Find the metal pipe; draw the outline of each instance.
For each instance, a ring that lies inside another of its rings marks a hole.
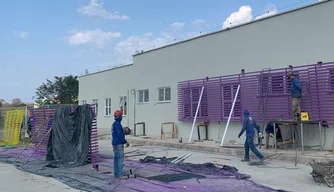
[[[221,141],[221,145],[219,146],[223,146],[223,144],[227,131],[232,115],[236,101],[236,99],[237,99],[240,88],[240,85],[238,85],[238,86],[234,100],[232,106],[229,116],[224,132],[223,137]]]
[[[193,122],[193,123],[189,139],[188,143],[189,141],[189,143],[191,142],[194,129],[195,125],[199,110],[201,103],[202,98],[204,90],[204,86],[202,86],[201,92],[197,107],[195,115]]]
[[[130,125],[129,118],[130,120],[129,116],[129,112],[128,108],[129,102],[129,90],[127,90],[127,96],[126,103],[127,117],[127,122],[128,122],[127,126],[128,126]]]
[[[191,153],[187,155],[182,158],[181,158],[178,160],[173,163],[177,163],[183,160],[184,160],[192,155]]]
[[[133,127],[137,126],[136,125],[136,101],[137,103],[136,98],[136,90],[135,89],[131,89],[131,94],[134,95],[134,99],[133,106],[134,104],[133,108],[134,106],[133,111],[134,109],[133,114],[133,118],[134,122]]]
[[[178,157],[172,161],[170,162],[173,163],[179,159],[185,156],[186,155],[188,154],[184,154]]]

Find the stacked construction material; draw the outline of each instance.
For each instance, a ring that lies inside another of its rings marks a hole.
[[[4,124],[3,141],[5,145],[17,145],[20,143],[21,127],[23,122],[24,114],[24,109],[15,109],[17,110],[12,110],[6,111],[5,116]]]
[[[51,128],[54,122],[54,120],[56,109],[62,107],[60,106],[53,108],[40,108],[32,109],[30,115],[31,113],[31,123],[33,136],[33,140],[34,146],[37,151],[36,151],[38,154],[45,155],[47,154],[47,147],[50,133],[48,134],[47,134]],[[94,162],[96,159],[96,155],[99,151],[98,146],[98,140],[97,125],[96,116],[94,115],[92,121],[91,131],[90,135],[89,152],[89,162]],[[71,112],[75,111],[78,106],[70,106]],[[95,111],[96,109],[95,105],[90,105],[90,106],[93,111],[96,115]]]

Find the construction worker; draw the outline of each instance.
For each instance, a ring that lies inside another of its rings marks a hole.
[[[292,106],[292,111],[294,116],[293,120],[296,121],[300,119],[300,114],[301,110],[300,106],[302,95],[302,88],[299,79],[295,76],[293,72],[290,72],[288,75],[288,79],[292,80],[291,81],[291,88]]]
[[[117,109],[114,113],[115,122],[112,125],[112,143],[114,154],[114,174],[115,178],[128,178],[124,176],[123,168],[124,158],[124,143],[127,148],[130,144],[126,141],[124,132],[123,128],[121,124],[123,112]]]
[[[241,130],[238,136],[239,139],[245,131],[246,131],[246,140],[244,145],[245,149],[245,156],[243,160],[241,161],[245,162],[250,161],[249,153],[249,149],[262,161],[264,160],[264,156],[257,150],[254,144],[254,138],[255,134],[254,129],[256,129],[258,133],[260,138],[264,137],[263,136],[261,132],[259,127],[256,122],[250,115],[249,111],[246,108],[243,112],[244,117],[243,121],[243,125]]]
[[[276,141],[281,142],[282,142],[282,138],[280,129],[279,125],[280,125],[279,123],[275,123],[275,129],[273,123],[268,123],[265,130],[266,134],[266,145],[265,149],[269,149],[269,138],[273,138],[276,131]]]

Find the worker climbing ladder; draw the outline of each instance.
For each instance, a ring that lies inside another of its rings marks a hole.
[[[261,119],[260,118],[260,114],[262,114],[262,121],[261,132],[263,135],[264,128],[267,123],[267,107],[269,90],[270,82],[270,76],[271,68],[263,68],[260,74],[259,81],[258,97],[257,116],[257,120]],[[261,139],[258,135],[258,144],[260,149],[261,149],[262,143],[262,137]],[[261,109],[261,103],[263,104]],[[261,111],[259,110],[262,109]]]

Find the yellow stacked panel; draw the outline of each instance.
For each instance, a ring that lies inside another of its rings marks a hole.
[[[19,110],[15,110],[7,111],[5,116],[4,129],[4,142],[8,145],[18,145],[20,142],[20,138],[21,126],[23,122],[24,113],[24,109],[17,109]]]

